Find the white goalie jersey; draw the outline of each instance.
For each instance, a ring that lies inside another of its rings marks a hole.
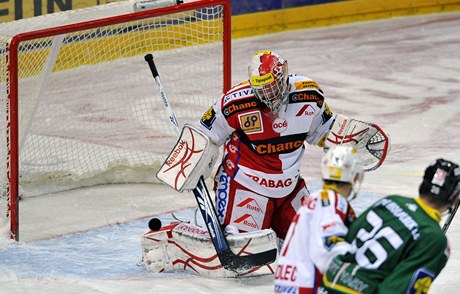
[[[353,210],[345,198],[335,191],[334,186],[324,186],[324,188],[304,199],[302,206],[291,224],[279,256],[275,277],[275,293],[317,293],[312,290],[321,284],[322,275],[335,255],[344,253],[351,249],[351,245],[343,241],[347,232],[349,223],[355,218]]]
[[[333,121],[331,112],[327,105],[322,91],[314,81],[304,76],[293,74],[289,74],[289,91],[288,98],[282,106],[277,114],[273,115],[267,107],[261,107],[259,99],[255,95],[248,82],[244,82],[230,90],[205,113],[196,127],[219,146],[225,143],[225,152],[222,164],[226,174],[242,185],[259,194],[273,198],[281,198],[292,192],[299,176],[300,165],[305,151],[305,143],[312,145],[318,144],[328,132]]]

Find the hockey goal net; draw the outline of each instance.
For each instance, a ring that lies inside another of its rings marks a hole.
[[[0,205],[3,209],[0,219],[8,229],[11,238],[19,240],[19,197],[34,197],[62,190],[101,184],[155,182],[155,173],[160,164],[176,141],[174,129],[169,121],[160,96],[144,58],[147,53],[153,53],[164,86],[180,123],[192,123],[202,115],[216,98],[230,86],[230,9],[228,0],[206,0],[159,8],[139,10],[137,1],[130,0],[0,24],[1,68],[0,103],[0,167]]]

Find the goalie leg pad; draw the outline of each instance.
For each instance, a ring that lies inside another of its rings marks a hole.
[[[141,242],[142,252],[142,262],[148,270],[152,272],[157,273],[174,270],[174,267],[170,258],[168,257],[175,255],[174,250],[175,250],[174,245],[171,245],[172,235],[172,229],[180,223],[174,223],[164,227],[157,231],[150,231],[143,235]]]
[[[206,229],[187,223],[180,223],[171,227],[165,231],[148,232],[143,235],[141,242],[143,254],[143,262],[147,269],[152,272],[167,272],[181,270],[192,272],[199,275],[215,278],[225,278],[247,276],[256,276],[274,274],[274,265],[271,264],[239,272],[230,271],[223,268],[220,262]],[[231,250],[238,255],[248,255],[269,250],[277,247],[277,238],[275,232],[267,229],[253,232],[234,235],[230,235],[227,237]]]

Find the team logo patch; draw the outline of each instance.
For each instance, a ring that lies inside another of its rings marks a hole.
[[[256,112],[252,112],[239,115],[239,119],[241,127],[241,128],[244,132],[248,134],[251,133],[258,133],[263,131],[263,126],[262,124],[260,111],[254,111]]]
[[[344,240],[346,239],[342,236],[326,236],[328,237],[324,237],[324,246],[329,250],[336,244],[340,242],[346,241]]]
[[[216,113],[212,106],[211,106],[208,111],[205,112],[200,121],[201,124],[205,127],[210,130],[212,127],[212,125],[216,118]]]
[[[329,108],[326,102],[325,105],[324,112],[322,114],[322,120],[323,124],[327,122],[331,118],[333,114]]]
[[[278,133],[282,133],[283,132],[287,129],[288,125],[287,121],[285,119],[281,118],[276,118],[272,125],[274,131]]]
[[[419,294],[428,293],[428,291],[434,278],[434,273],[426,269],[419,269],[414,275],[412,279],[408,294]]]

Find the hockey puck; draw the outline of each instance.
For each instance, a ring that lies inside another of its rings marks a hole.
[[[156,218],[152,218],[149,222],[148,225],[149,229],[153,231],[159,231],[157,230],[161,229],[162,224],[160,219]]]

